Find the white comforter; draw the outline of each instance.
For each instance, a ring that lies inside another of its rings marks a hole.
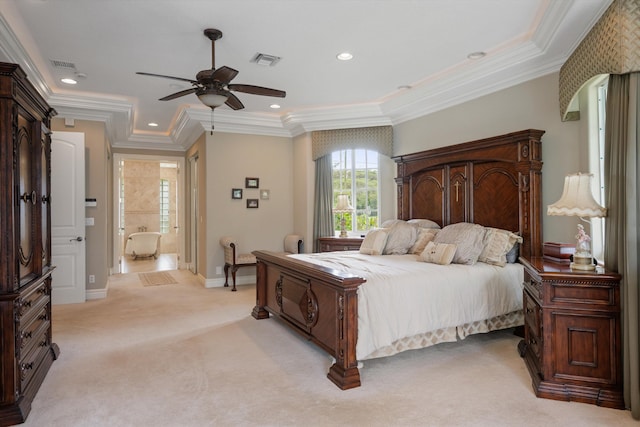
[[[502,267],[479,263],[472,266],[453,264],[445,266],[418,261],[417,255],[390,255],[378,256],[364,255],[354,251],[290,255],[302,260],[358,275],[368,280],[358,288],[358,336],[356,354],[358,360],[368,359],[377,350],[393,345],[397,341],[446,328],[454,327],[494,317],[522,309],[523,267],[519,264],[512,264]]]

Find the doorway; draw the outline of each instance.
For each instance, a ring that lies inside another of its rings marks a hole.
[[[182,190],[185,186],[181,171],[185,168],[183,157],[123,154],[116,153],[114,157],[114,247],[115,273],[149,272],[184,268],[181,262],[184,246],[183,225],[184,211]],[[159,233],[159,239],[152,244],[152,249],[145,243],[141,249],[137,238]],[[135,253],[136,246],[141,252]]]

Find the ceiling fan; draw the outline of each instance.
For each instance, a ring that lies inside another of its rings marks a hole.
[[[222,31],[215,29],[204,29],[204,35],[212,41],[212,65],[211,69],[203,70],[197,73],[195,80],[185,78],[142,72],[138,72],[135,74],[173,79],[191,83],[194,87],[171,94],[159,99],[161,101],[167,101],[190,94],[195,93],[203,104],[213,109],[225,104],[234,110],[244,109],[244,105],[231,91],[239,92],[257,95],[277,97],[285,98],[286,92],[284,91],[251,85],[241,84],[229,84],[235,78],[238,73],[235,69],[225,66],[215,69],[215,41],[222,37]]]

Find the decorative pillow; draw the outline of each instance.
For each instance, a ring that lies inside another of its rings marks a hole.
[[[472,265],[476,263],[484,247],[483,241],[484,241],[485,228],[478,224],[462,222],[446,226],[438,232],[434,239],[434,243],[447,243],[457,245],[456,253],[453,259],[452,263]]]
[[[515,263],[518,261],[519,255],[519,249],[520,245],[517,241],[506,255],[507,264],[508,263]]]
[[[513,248],[515,243],[521,243],[523,238],[509,231],[495,228],[485,227],[484,248],[478,258],[479,261],[494,265],[503,266],[507,263],[506,254]]]
[[[361,245],[359,252],[363,254],[372,255],[381,255],[386,243],[388,234],[385,229],[373,229],[368,232],[365,237]]]
[[[383,252],[386,255],[392,254],[401,255],[406,254],[414,244],[416,240],[418,232],[417,228],[404,222],[399,222],[387,230],[388,234],[387,240]]]
[[[420,255],[420,260],[426,262],[438,264],[443,265],[447,265],[451,263],[453,259],[456,252],[456,245],[452,244],[440,243],[436,243],[429,241],[424,250]]]
[[[396,225],[397,224],[402,223],[402,224],[406,223],[406,221],[399,219],[390,219],[385,221],[381,224],[381,228],[390,228]]]
[[[414,244],[409,251],[410,253],[415,254],[421,254],[425,248],[427,244],[433,240],[439,231],[439,229],[429,228],[418,228],[418,234],[416,240]]]
[[[407,223],[412,224],[421,228],[427,228],[440,229],[441,227],[435,222],[431,220],[425,219],[411,219],[407,221]]]

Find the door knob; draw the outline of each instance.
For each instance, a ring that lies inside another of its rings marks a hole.
[[[79,236],[74,239],[70,239],[70,242],[76,241],[80,242],[83,241],[83,237]]]

